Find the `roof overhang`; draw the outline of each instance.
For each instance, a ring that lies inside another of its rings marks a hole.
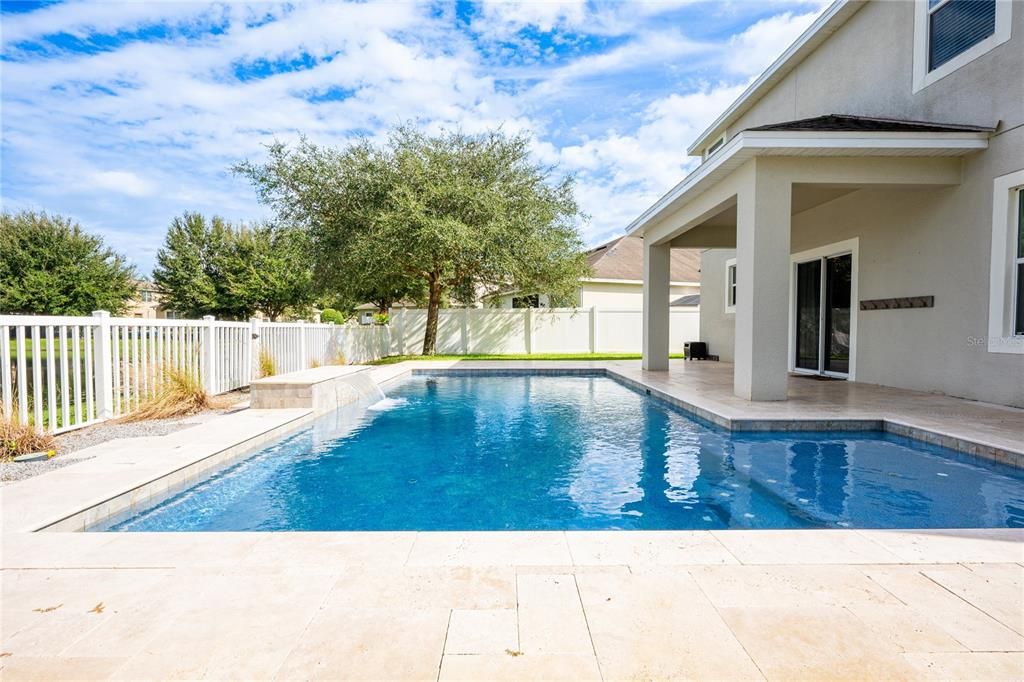
[[[822,12],[816,20],[764,72],[747,87],[744,91],[693,143],[687,150],[688,155],[701,155],[702,150],[709,144],[720,137],[729,124],[751,108],[757,101],[788,74],[813,51],[824,42],[866,3],[866,0],[838,0]]]
[[[761,156],[849,157],[878,156],[909,157],[960,156],[987,149],[990,134],[986,132],[926,132],[916,133],[898,132],[826,132],[760,131],[747,130],[739,133],[645,211],[625,229],[629,236],[641,236],[645,226],[668,210],[674,210],[730,174],[749,160]]]

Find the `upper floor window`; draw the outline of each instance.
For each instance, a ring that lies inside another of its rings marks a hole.
[[[917,91],[950,74],[1010,39],[1013,4],[1010,0],[916,0],[914,38],[914,59],[913,92]]]
[[[995,32],[996,0],[929,0],[928,17],[929,71],[936,69],[991,35]]]
[[[726,134],[724,131],[721,136],[703,150],[702,161],[706,160],[709,158],[725,144],[726,140]]]

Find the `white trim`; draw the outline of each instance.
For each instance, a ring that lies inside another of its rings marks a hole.
[[[932,71],[928,71],[928,57],[929,19],[931,13],[928,6],[928,0],[915,0],[913,59],[913,83],[912,92],[916,93],[935,82],[954,72],[1009,40],[1011,36],[1012,12],[1012,0],[996,0],[994,33]]]
[[[989,353],[1024,354],[1024,336],[1014,335],[1013,322],[1015,289],[1016,235],[1016,206],[1013,200],[1024,187],[1024,169],[995,178],[993,182],[992,238],[991,243],[989,317],[987,347]]]
[[[825,372],[829,376],[845,377],[852,382],[856,377],[857,338],[859,305],[859,237],[858,237],[791,254],[788,345],[787,358],[789,372],[816,375],[820,373],[816,370],[805,370],[795,367],[796,327],[795,329],[796,312],[797,264],[823,258],[850,254],[852,258],[851,267],[851,304],[849,373],[845,375],[832,372]]]
[[[736,284],[738,286],[739,279],[738,275],[737,260],[735,257],[725,260],[725,288],[724,309],[725,315],[734,315],[736,311],[736,307],[735,303],[730,304],[730,296],[732,287],[732,283],[730,279],[730,269],[736,269],[737,273]]]
[[[866,3],[860,0],[837,0],[820,14],[810,27],[806,30],[707,128],[701,133],[687,150],[688,155],[697,156],[708,146],[709,138],[716,138],[732,120],[741,115],[754,104],[763,92],[771,88],[812,52]]]
[[[636,236],[646,224],[663,210],[706,181],[713,179],[717,171],[734,169],[750,158],[771,153],[779,153],[810,156],[824,151],[833,156],[960,155],[987,149],[990,132],[922,132],[916,133],[848,132],[760,131],[744,131],[737,134],[704,163],[700,165],[629,224],[626,229],[627,235]]]

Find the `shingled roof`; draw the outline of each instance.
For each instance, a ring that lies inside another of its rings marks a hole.
[[[623,236],[591,249],[588,253],[588,262],[593,272],[592,277],[596,279],[629,280],[643,280],[643,240],[638,237]],[[670,279],[674,282],[700,282],[700,252],[695,249],[672,249]]]
[[[806,131],[829,132],[992,132],[994,128],[971,125],[942,123],[833,114],[784,122],[750,128],[751,131]]]

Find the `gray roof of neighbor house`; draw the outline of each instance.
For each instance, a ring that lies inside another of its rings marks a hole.
[[[771,124],[750,128],[751,131],[761,131],[862,132],[992,132],[995,128],[972,125],[943,123],[835,114],[814,117]]]
[[[622,236],[588,251],[587,260],[592,272],[592,277],[596,279],[629,280],[643,280],[643,240],[638,237]],[[674,282],[700,282],[700,252],[695,249],[671,249],[670,279]]]
[[[670,307],[685,307],[700,306],[700,294],[688,294],[680,297],[670,302]]]

